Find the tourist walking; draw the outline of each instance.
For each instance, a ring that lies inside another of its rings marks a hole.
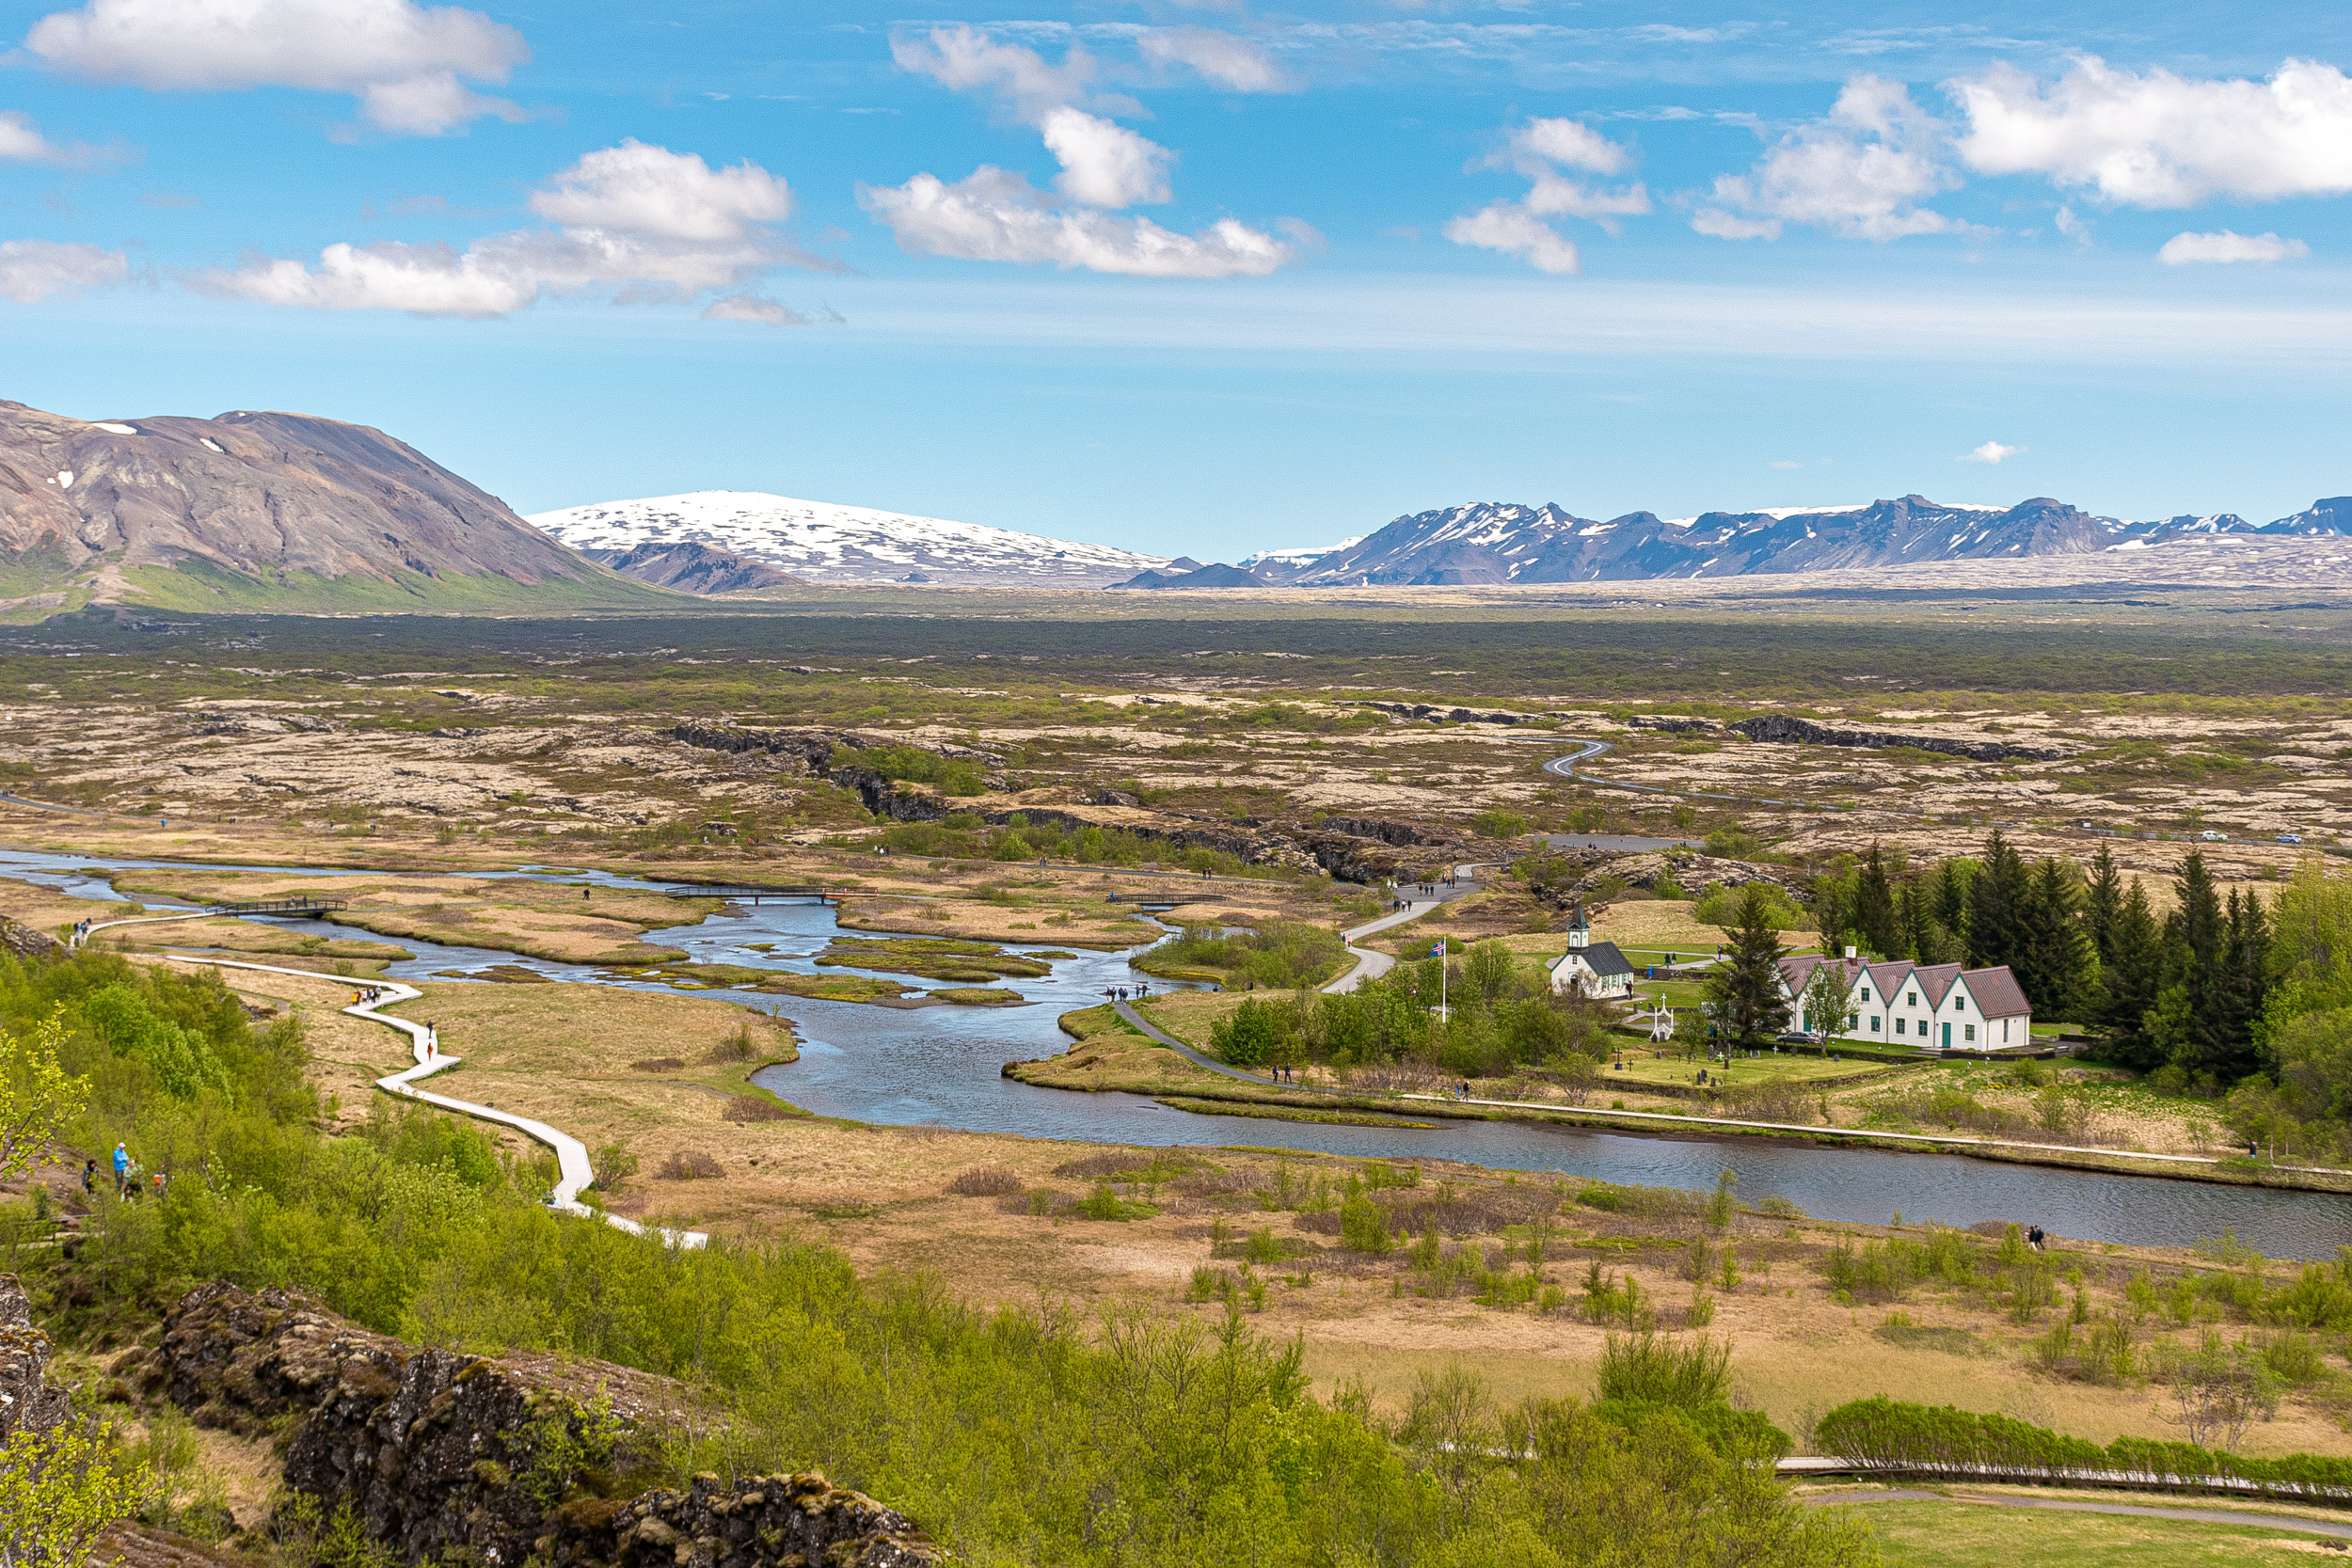
[[[114,1173],[118,1182],[119,1197],[128,1186],[128,1176],[131,1166],[131,1160],[124,1143],[119,1142],[112,1157]]]

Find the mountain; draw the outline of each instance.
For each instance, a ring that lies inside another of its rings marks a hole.
[[[1558,507],[1476,503],[1401,517],[1356,544],[1300,568],[1291,579],[1302,585],[1539,583],[1895,566],[1924,561],[2093,552],[2117,543],[2112,524],[2044,497],[2007,509],[1941,505],[1915,495],[1862,506],[1709,514],[1669,521],[1645,511],[1604,521],[1577,516]]]
[[[628,550],[648,544],[700,543],[762,562],[820,585],[920,582],[972,586],[1093,587],[1168,564],[1165,558],[994,528],[750,492],[707,491],[676,496],[588,505],[533,515],[530,520],[576,550]]]
[[[1211,563],[1182,572],[1156,569],[1144,572],[1111,587],[1125,589],[1181,589],[1265,587],[1274,585],[1270,579],[1253,571],[1224,563]]]
[[[2330,536],[2352,536],[2352,496],[2320,499],[2305,511],[2273,522],[2257,531],[2264,533]]]
[[[0,589],[8,609],[45,610],[90,601],[126,601],[192,611],[260,609],[423,610],[650,606],[676,601],[580,558],[523,520],[502,502],[379,430],[300,414],[239,411],[210,420],[167,416],[88,422],[0,400]]]
[[[623,576],[659,587],[702,595],[756,592],[774,588],[806,586],[803,579],[735,553],[694,543],[647,544],[627,550],[588,549],[579,553],[602,562]]]

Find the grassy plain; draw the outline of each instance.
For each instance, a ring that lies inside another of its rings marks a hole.
[[[2203,1568],[2208,1565],[2297,1561],[2302,1555],[2341,1556],[2348,1550],[2339,1536],[2257,1525],[2023,1508],[1998,1493],[1943,1501],[1912,1499],[1869,1502],[1863,1514],[1891,1568],[1977,1568],[1994,1561],[2019,1568],[2074,1568],[2083,1563],[2131,1563],[2136,1568]],[[2126,1505],[2178,1510],[2185,1499],[2149,1497]],[[1839,1494],[1839,1501],[1862,1500],[1867,1494]]]

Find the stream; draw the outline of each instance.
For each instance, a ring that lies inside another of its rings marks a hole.
[[[1590,1177],[1613,1182],[1700,1189],[1729,1168],[1744,1200],[1782,1195],[1819,1218],[1883,1224],[1898,1210],[1908,1222],[2017,1221],[2081,1241],[2183,1246],[2229,1232],[2273,1259],[2326,1259],[2352,1242],[2352,1196],[2279,1191],[1934,1156],[1736,1138],[1591,1131],[1512,1122],[1441,1122],[1428,1131],[1194,1116],[1137,1095],[1041,1089],[1001,1077],[1003,1063],[1057,1054],[1070,1043],[1055,1025],[1059,1013],[1099,1003],[1106,986],[1168,983],[1139,974],[1127,962],[1137,949],[1054,959],[1050,975],[1000,982],[1026,998],[1025,1006],[893,1008],[742,991],[704,992],[790,1020],[803,1039],[799,1062],[760,1070],[758,1085],[818,1115],[873,1122],[1143,1146],[1233,1144],[1366,1157],[1421,1156],[1463,1161],[1491,1168]],[[819,974],[812,959],[839,930],[832,908],[811,903],[732,907],[701,923],[645,931],[644,942],[685,950],[693,960]],[[271,920],[268,924],[317,935],[396,943],[415,956],[389,966],[392,977],[414,981],[514,964],[568,982],[668,991],[660,983],[613,979],[602,969],[376,934],[322,920]],[[0,873],[86,898],[119,899],[108,876],[119,870],[184,868],[175,863],[0,849]],[[679,884],[550,866],[507,873],[467,873],[664,892]],[[350,875],[309,868],[203,866],[299,875]],[[1011,952],[1052,950],[1052,943],[1007,943]]]

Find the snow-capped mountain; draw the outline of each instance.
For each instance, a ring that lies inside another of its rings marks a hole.
[[[1922,561],[2092,552],[2116,543],[2115,525],[2043,497],[2009,508],[1938,504],[1915,495],[1856,506],[1709,514],[1672,521],[1643,511],[1605,521],[1580,517],[1558,507],[1476,503],[1401,517],[1358,543],[1288,575],[1303,585],[1533,583],[1735,575],[1902,564]]]
[[[1403,516],[1362,539],[1302,564],[1270,551],[1245,562],[1268,580],[1303,586],[1497,584],[1723,576],[1899,566],[1931,561],[2042,557],[2152,547],[2183,536],[2225,533],[2352,533],[2352,499],[2322,499],[2307,512],[2259,528],[2232,514],[2134,522],[2094,515],[2051,498],[2033,498],[2010,507],[1935,503],[1916,494],[1866,504],[1711,513],[1671,520],[1642,511],[1605,521],[1580,517],[1553,504],[1474,503]]]
[[[709,491],[667,497],[600,503],[536,515],[528,520],[576,550],[628,550],[646,544],[699,543],[777,566],[816,585],[917,582],[968,586],[1009,585],[1095,588],[1168,563],[1166,558],[990,527],[751,492]]]

